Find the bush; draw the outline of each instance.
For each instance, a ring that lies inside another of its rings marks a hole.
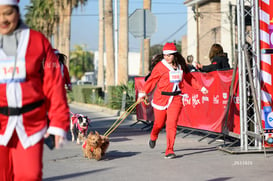
[[[127,85],[111,86],[107,86],[107,91],[103,92],[101,87],[97,87],[90,85],[74,85],[73,87],[73,91],[68,93],[69,100],[79,102],[90,104],[93,104],[102,105],[112,109],[128,109],[135,101],[135,90],[134,83],[133,81],[129,81]],[[126,105],[122,105],[122,99],[124,99],[125,98]]]
[[[102,97],[102,89],[101,87],[97,87],[90,85],[75,85],[77,86],[73,86],[73,100],[77,102],[87,103],[92,104],[96,104],[99,97]]]
[[[108,99],[108,103],[107,107],[114,109],[121,109],[122,107],[122,100],[125,93],[125,100],[126,104],[124,108],[126,109],[132,104],[135,102],[135,90],[134,83],[133,81],[129,81],[127,85],[113,86],[108,86],[107,89],[107,93],[109,97]]]

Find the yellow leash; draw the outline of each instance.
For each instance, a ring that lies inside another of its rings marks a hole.
[[[113,124],[104,134],[104,136],[108,137],[120,124],[124,121],[133,110],[141,101],[137,101],[129,107],[114,123]],[[147,105],[148,104],[146,100],[144,100],[144,103]]]

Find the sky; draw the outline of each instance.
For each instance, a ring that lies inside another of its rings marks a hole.
[[[156,17],[156,31],[151,37],[151,46],[157,44],[164,44],[169,41],[181,41],[181,37],[186,34],[187,28],[187,14],[186,7],[184,4],[184,0],[152,0],[151,10],[152,14]],[[75,45],[85,45],[88,50],[97,51],[98,49],[98,35],[99,29],[98,27],[99,23],[98,0],[88,0],[86,6],[81,6],[73,10],[72,16],[71,27],[71,49],[73,49]],[[129,50],[133,52],[139,52],[141,45],[141,38],[136,38],[129,32]],[[143,0],[129,0],[129,16],[137,9],[143,9]],[[30,0],[21,0],[19,6],[23,17],[26,12],[24,7],[30,4]],[[113,0],[113,9],[115,12],[115,2],[117,2],[117,7],[119,7],[119,0]]]

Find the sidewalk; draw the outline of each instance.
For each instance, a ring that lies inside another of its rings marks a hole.
[[[189,181],[222,181],[227,180],[231,181],[244,180],[272,180],[273,174],[273,155],[268,153],[266,158],[263,153],[247,154],[230,154],[216,149],[223,142],[214,142],[208,145],[209,137],[199,142],[200,137],[196,135],[192,135],[182,138],[183,134],[177,135],[175,146],[175,151],[177,158],[169,160],[164,158],[164,152],[166,144],[166,135],[164,131],[161,132],[154,149],[150,149],[148,145],[149,135],[149,131],[142,130],[143,124],[138,124],[131,126],[136,121],[132,119],[128,119],[122,123],[118,129],[110,135],[110,145],[105,157],[101,161],[89,160],[83,157],[80,145],[68,141],[63,149],[50,151],[46,146],[44,152],[44,175],[43,177],[45,181],[58,180],[69,180],[78,181],[92,180],[103,181],[107,180],[116,181],[155,181],[153,180],[164,181],[182,180]],[[96,107],[71,104],[71,110],[78,111],[80,106],[92,119],[91,126],[91,130],[98,130],[101,134],[105,132],[117,118],[116,112],[106,111]]]

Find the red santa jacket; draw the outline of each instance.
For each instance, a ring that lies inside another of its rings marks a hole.
[[[153,96],[152,105],[155,108],[160,110],[164,110],[165,109],[171,104],[173,97],[172,95],[163,95],[162,92],[167,93],[177,92],[180,91],[183,95],[183,90],[184,82],[186,81],[194,88],[198,90],[201,90],[202,85],[193,77],[191,73],[188,73],[182,72],[182,80],[174,83],[170,82],[170,72],[173,71],[182,71],[180,67],[176,70],[173,69],[171,65],[170,66],[164,58],[163,60],[156,65],[153,69],[150,76],[146,82],[145,83],[144,90],[145,94],[147,94],[151,92],[155,89]]]
[[[32,104],[42,102],[44,103],[28,111],[21,114],[10,115],[11,111],[6,115],[0,112],[0,145],[7,145],[15,129],[24,148],[28,147],[35,144],[41,140],[46,131],[53,134],[64,136],[69,127],[69,110],[67,102],[65,90],[63,86],[63,78],[62,80],[60,65],[57,56],[55,55],[49,42],[42,34],[36,31],[28,29],[23,29],[21,32],[16,56],[11,58],[7,56],[1,48],[0,51],[0,109],[3,110],[8,107],[10,110],[20,108],[21,110]],[[48,131],[47,128],[47,115],[50,121]],[[16,62],[16,71],[12,71],[14,68],[14,62]]]

